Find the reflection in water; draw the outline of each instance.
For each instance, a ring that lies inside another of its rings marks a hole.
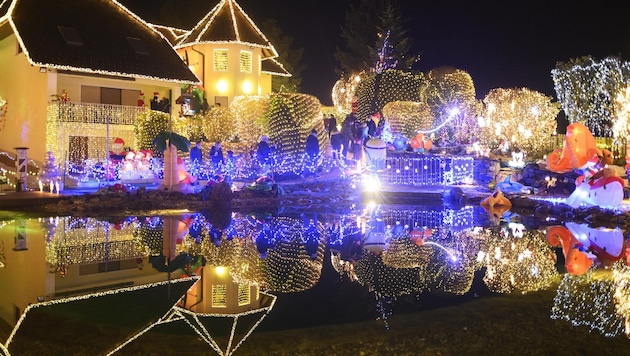
[[[556,248],[562,248],[567,271],[560,284],[551,314],[553,318],[570,321],[575,325],[587,325],[609,337],[625,332],[629,314],[627,273],[625,264],[625,243],[622,232],[569,224],[540,229],[525,227],[514,214],[489,217],[480,207],[368,206],[338,215],[319,212],[287,213],[190,212],[157,216],[139,216],[111,219],[80,217],[54,217],[0,222],[0,284],[14,286],[0,290],[1,317],[15,328],[7,346],[17,349],[31,338],[44,338],[35,331],[30,334],[23,328],[33,308],[65,303],[72,305],[79,298],[109,295],[110,291],[130,293],[138,288],[156,288],[181,280],[193,280],[192,288],[170,295],[172,308],[166,312],[150,315],[126,336],[112,342],[104,353],[141,343],[141,335],[155,325],[166,323],[185,323],[218,353],[229,353],[236,350],[272,310],[276,299],[274,295],[309,291],[320,281],[324,264],[330,264],[342,279],[365,287],[376,299],[374,314],[389,327],[388,317],[395,310],[397,298],[416,295],[419,301],[432,293],[460,296],[476,293],[472,287],[482,285],[494,293],[526,293],[546,289],[554,285],[562,274],[557,270]],[[210,332],[211,319],[229,319],[226,330]]]

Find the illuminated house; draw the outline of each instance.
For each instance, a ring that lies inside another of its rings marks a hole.
[[[207,15],[202,18],[192,30],[188,31],[157,25],[152,25],[169,39],[173,46],[195,74],[202,79],[205,95],[210,105],[216,104],[227,107],[235,96],[246,95],[262,95],[271,93],[271,80],[273,75],[291,76],[276,59],[278,55],[274,47],[243,10],[234,0],[221,0]]]
[[[14,147],[28,147],[28,158],[43,162],[49,149],[54,152],[58,162],[83,160],[88,158],[101,159],[106,156],[107,148],[118,137],[124,140],[125,146],[134,147],[133,125],[137,114],[150,106],[169,113],[176,98],[180,97],[183,84],[200,84],[199,80],[183,61],[165,37],[136,15],[115,1],[29,0],[0,1],[0,96],[8,105],[6,125],[0,132],[0,151],[14,152]],[[157,106],[149,102],[155,97]]]

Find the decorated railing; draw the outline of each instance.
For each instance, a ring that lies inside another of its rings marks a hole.
[[[126,125],[133,125],[138,114],[145,110],[145,107],[86,103],[58,102],[54,105],[57,112],[57,121],[62,122],[92,123],[101,124]]]
[[[473,174],[474,162],[474,158],[469,156],[413,155],[397,155],[395,156],[388,156],[384,159],[378,159],[373,161],[367,168],[377,173],[380,180],[383,185],[400,185],[431,186],[461,184],[471,184],[474,178]]]

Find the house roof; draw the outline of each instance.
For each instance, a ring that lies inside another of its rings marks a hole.
[[[278,56],[277,52],[270,42],[238,4],[233,0],[221,0],[209,13],[198,22],[196,26],[175,45],[175,48],[181,48],[204,43],[238,43],[261,48],[263,53],[263,58],[274,58]]]
[[[270,58],[266,59],[263,59],[261,62],[262,69],[260,70],[264,73],[275,75],[290,77],[292,76],[284,67],[283,65],[274,58]]]
[[[163,34],[155,30],[136,15],[114,0],[13,0],[4,15],[7,0],[0,0],[0,26],[4,28],[8,22],[19,41],[24,52],[32,65],[55,68],[60,70],[127,77],[164,80],[173,82],[199,84],[200,80],[188,68]]]
[[[190,31],[177,28],[162,25],[152,24],[148,24],[163,35],[169,42],[173,46],[182,40],[183,37],[187,35]]]

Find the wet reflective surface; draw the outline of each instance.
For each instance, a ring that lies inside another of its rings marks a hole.
[[[530,221],[508,212],[487,211],[478,206],[370,205],[333,215],[323,211],[242,213],[226,211],[167,211],[154,216],[16,218],[0,222],[0,316],[8,325],[6,335],[1,335],[6,353],[14,354],[46,352],[62,346],[77,353],[108,354],[142,349],[143,338],[153,331],[172,329],[205,345],[209,353],[230,354],[247,344],[247,338],[256,333],[369,320],[375,320],[385,332],[392,327],[391,316],[416,312],[502,295],[520,295],[545,290],[556,290],[547,321],[562,321],[568,327],[584,327],[604,338],[626,338],[630,294],[625,231],[570,222]],[[67,344],[67,337],[78,330],[89,331],[90,337],[80,337]]]

